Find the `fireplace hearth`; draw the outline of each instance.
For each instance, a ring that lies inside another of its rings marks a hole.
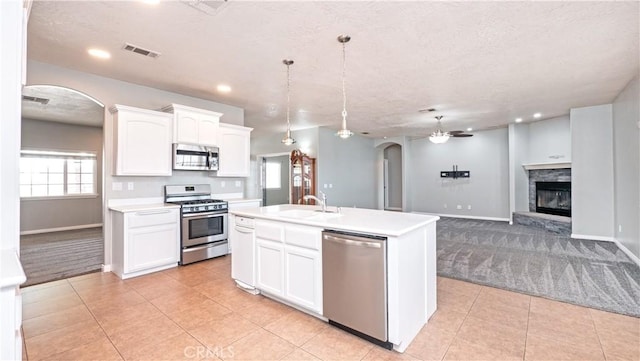
[[[536,191],[535,206],[535,212],[562,216],[571,217],[571,182],[535,182]]]

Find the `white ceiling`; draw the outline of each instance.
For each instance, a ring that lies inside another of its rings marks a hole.
[[[335,38],[342,33],[352,37],[346,48],[347,67],[346,78],[349,128],[356,132],[370,132],[374,137],[403,135],[424,136],[435,129],[435,115],[442,115],[445,130],[504,126],[519,116],[530,122],[533,113],[541,111],[544,119],[569,113],[569,108],[609,103],[639,71],[639,2],[249,2],[232,0],[226,3],[205,1],[193,7],[184,2],[164,1],[152,6],[141,1],[49,1],[35,1],[29,22],[28,55],[30,59],[245,108],[245,125],[256,128],[256,135],[286,130],[286,69],[282,59],[294,59],[291,71],[292,130],[318,126],[340,127],[342,104],[341,84],[342,48]],[[121,50],[126,42],[162,53],[156,60]],[[85,51],[92,46],[111,51],[112,59],[103,62],[89,57]],[[219,82],[232,86],[232,93],[220,94],[215,90]],[[419,109],[432,108],[438,111],[420,114]]]
[[[23,88],[23,96],[34,97],[49,100],[46,104],[23,99],[22,102],[22,114],[23,118],[79,125],[98,127],[102,127],[104,118],[104,106],[82,93],[63,87],[44,85],[32,85]]]

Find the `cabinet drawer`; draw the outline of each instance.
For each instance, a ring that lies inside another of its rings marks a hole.
[[[178,209],[158,209],[156,210],[150,210],[140,211],[132,213],[127,213],[128,224],[129,228],[143,227],[148,226],[167,224],[170,224],[178,222]]]
[[[285,243],[291,245],[317,250],[320,250],[321,244],[321,233],[322,229],[318,228],[300,226],[296,226],[288,225],[285,230]]]
[[[267,222],[263,221],[255,221],[255,234],[257,238],[259,238],[281,242],[283,241],[284,226],[278,223]]]

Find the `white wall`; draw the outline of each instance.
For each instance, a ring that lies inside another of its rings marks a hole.
[[[529,127],[528,156],[528,163],[540,163],[571,162],[571,132],[569,115],[564,116],[528,123],[525,125]]]
[[[639,80],[637,75],[624,89],[613,102],[614,190],[615,197],[614,208],[615,213],[614,232],[615,238],[638,258],[640,258],[640,153],[639,129],[640,113],[640,93]]]
[[[572,176],[572,236],[579,238],[585,238],[611,240],[613,236],[614,221],[613,164],[612,121],[612,104],[570,109],[571,134]]]
[[[44,149],[78,151],[90,151],[96,153],[97,172],[96,197],[84,198],[32,199],[26,198],[21,200],[20,221],[20,232],[43,230],[67,227],[102,224],[102,159],[103,151],[102,128],[28,119],[22,118],[22,149]]]
[[[318,181],[317,189],[326,193],[329,205],[333,206],[354,207],[375,209],[377,204],[376,174],[377,166],[377,155],[373,140],[356,135],[344,140],[334,135],[336,130],[325,128],[319,128],[318,155],[317,159]],[[331,184],[333,188],[324,188],[324,184]]]
[[[508,134],[507,128],[474,132],[474,138],[453,138],[443,144],[433,144],[427,138],[411,141],[411,175],[413,210],[419,212],[505,219],[509,219],[509,179]],[[451,170],[454,164],[458,165],[460,170],[471,171],[471,178],[440,178],[440,171]],[[463,209],[457,210],[456,205],[461,205]],[[471,204],[471,211],[467,208]]]
[[[529,211],[529,203],[528,199],[529,195],[529,190],[528,172],[523,168],[523,164],[529,163],[530,145],[530,129],[528,124],[509,124],[509,151],[510,157],[509,161],[510,183],[510,218],[512,218],[512,213],[515,212]]]

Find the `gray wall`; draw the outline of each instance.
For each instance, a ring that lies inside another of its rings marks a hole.
[[[388,194],[388,207],[395,208],[402,208],[402,149],[400,145],[394,144],[384,149],[384,157],[388,162],[388,182],[387,186]]]
[[[89,225],[102,223],[102,151],[103,143],[102,128],[58,123],[28,119],[22,119],[22,132],[21,140],[23,149],[36,149],[82,151],[89,151],[97,153],[97,197],[87,198],[81,198],[21,200],[20,221],[20,228],[21,232],[55,228]]]
[[[528,190],[528,172],[523,168],[523,164],[529,163],[529,145],[530,136],[529,138],[530,129],[528,124],[509,124],[510,167],[511,197],[511,212],[520,211],[529,211],[528,200],[529,195]]]
[[[529,138],[528,163],[571,162],[571,133],[569,115],[558,117],[525,124],[529,129]]]
[[[639,209],[640,199],[640,148],[638,124],[640,120],[640,89],[637,75],[617,97],[613,103],[614,174],[615,196],[614,209],[615,213],[614,234],[616,239],[636,256],[640,258],[640,213]]]
[[[321,127],[317,129],[319,137],[317,162],[318,178],[317,189],[326,192],[329,206],[355,207],[375,209],[377,201],[376,192],[377,151],[374,146],[374,140],[357,135],[344,139],[335,136],[335,130]],[[324,184],[331,184],[333,188],[324,188]]]
[[[443,144],[433,144],[427,139],[414,140],[411,144],[412,189],[413,211],[477,217],[509,219],[509,181],[508,136],[507,128],[474,132],[474,138],[453,138]],[[440,171],[452,169],[453,164],[458,164],[460,170],[467,170],[471,172],[471,177],[458,179],[440,178]],[[457,210],[456,205],[461,205],[463,209]],[[472,209],[467,209],[470,204]]]
[[[280,165],[281,189],[266,189],[266,202],[263,202],[265,206],[281,204],[289,204],[289,179],[290,155],[284,155],[282,156],[270,157],[266,158],[266,163],[279,163]]]
[[[251,175],[247,180],[245,192],[246,196],[250,198],[262,198],[262,191],[260,181],[260,166],[257,162],[256,157],[262,155],[286,153],[290,154],[293,149],[299,149],[311,157],[316,158],[318,145],[318,127],[292,131],[292,137],[296,140],[296,144],[289,146],[284,145],[281,143],[284,133],[270,135],[271,136],[261,136],[257,138],[252,136],[251,141]]]
[[[612,104],[598,106],[575,108],[570,110],[571,134],[572,173],[572,233],[577,236],[585,236],[600,239],[612,239],[614,223],[613,164],[612,123]]]

